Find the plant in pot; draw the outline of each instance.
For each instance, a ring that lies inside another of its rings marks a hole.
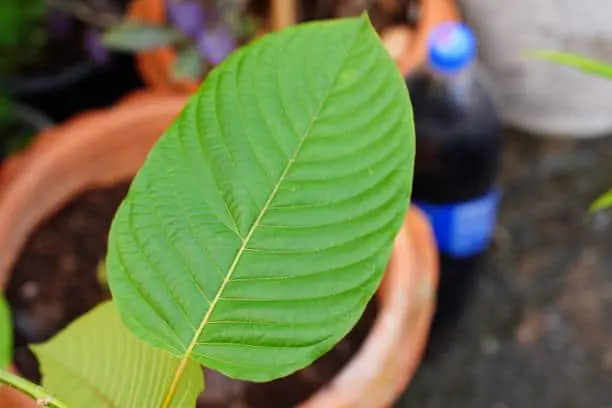
[[[124,23],[107,32],[112,48],[135,51],[141,76],[148,86],[157,89],[192,93],[198,89],[199,81],[207,71],[207,54],[213,54],[213,60],[219,60],[226,55],[229,49],[243,44],[261,33],[279,30],[295,23],[332,18],[355,17],[366,10],[373,18],[373,23],[404,76],[417,67],[425,60],[427,35],[433,26],[443,21],[459,19],[459,15],[455,2],[451,0],[423,0],[401,1],[392,0],[362,1],[351,0],[339,1],[255,0],[217,1],[231,11],[230,18],[232,30],[214,29],[219,22],[222,27],[228,27],[227,23],[215,21],[219,13],[203,11],[202,3],[215,4],[209,0],[131,0]],[[129,39],[120,34],[133,34]],[[182,40],[186,35],[190,41]],[[135,30],[143,35],[135,35]]]
[[[422,215],[409,207],[414,153],[414,138],[409,96],[402,77],[365,15],[359,18],[303,24],[270,34],[235,52],[211,72],[199,91],[189,98],[176,95],[134,96],[107,111],[95,112],[46,132],[21,156],[6,164],[0,175],[0,181],[19,170],[20,177],[0,186],[0,216],[7,220],[9,233],[0,229],[0,285],[4,285],[27,236],[43,218],[84,187],[111,185],[132,176],[128,191],[112,218],[105,260],[111,299],[100,302],[50,339],[31,347],[39,360],[45,396],[39,388],[5,371],[0,378],[51,407],[193,407],[204,386],[201,365],[221,377],[246,382],[251,389],[264,389],[272,383],[283,389],[283,379],[302,373],[302,377],[349,334],[377,293],[381,309],[362,345],[339,374],[304,399],[279,405],[273,393],[252,406],[351,407],[389,406],[406,385],[419,360],[431,316],[436,270],[433,236]],[[64,180],[40,194],[42,178]]]
[[[99,24],[103,25],[113,21],[113,13],[100,11],[92,15],[81,12],[82,4],[75,6],[73,0],[25,0],[4,0],[0,8],[0,53],[3,57],[0,63],[0,92],[8,95],[40,110],[57,121],[64,120],[76,111],[107,104],[112,90],[118,94],[137,86],[135,72],[132,79],[120,63],[125,64],[101,45]],[[105,73],[112,73],[115,78],[111,85],[96,86]],[[83,14],[89,16],[85,22],[82,18]],[[72,44],[67,48],[66,43]]]
[[[143,53],[156,59],[161,58],[167,62],[159,68],[153,63],[152,70],[165,70],[158,75],[167,76],[170,84],[176,84],[179,88],[195,91],[204,77],[212,68],[220,63],[233,51],[250,40],[255,34],[259,23],[255,17],[247,12],[248,0],[138,0],[131,5],[132,11],[121,23],[113,25],[104,32],[103,44],[110,49],[126,52]],[[150,20],[136,13],[132,10],[141,10]]]

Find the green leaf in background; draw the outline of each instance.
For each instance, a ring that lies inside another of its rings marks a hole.
[[[71,408],[146,408],[159,406],[166,388],[167,388],[180,361],[162,350],[156,349],[139,340],[122,324],[114,303],[108,300],[78,319],[48,342],[30,347],[40,362],[42,377],[42,386]],[[197,364],[189,363],[185,368],[184,374],[177,388],[176,398],[170,406],[176,408],[195,407],[195,402],[203,387],[203,377],[201,368]]]
[[[198,81],[203,77],[206,65],[203,58],[195,46],[186,47],[179,50],[178,55],[173,67],[173,74],[176,79],[186,79]]]
[[[211,72],[198,93],[194,94],[181,114],[155,145],[116,214],[110,231],[107,267],[109,286],[126,325],[144,340],[168,350],[185,361],[193,360],[231,377],[253,381],[270,381],[305,367],[334,346],[354,326],[379,285],[409,203],[414,157],[414,137],[411,104],[404,80],[366,17],[306,23],[272,33],[237,51]]]
[[[12,321],[9,306],[4,297],[0,294],[0,370],[7,368],[12,361],[13,341],[13,336]]]
[[[102,37],[102,43],[111,49],[122,51],[145,51],[173,44],[183,39],[184,35],[179,31],[171,27],[167,27],[126,20],[122,23],[109,29]]]
[[[603,77],[612,78],[612,65],[605,62],[592,59],[577,54],[544,50],[530,52],[529,55],[562,65],[575,68],[589,74],[592,74]]]
[[[612,207],[612,190],[610,190],[600,196],[593,202],[589,208],[589,212],[594,212],[606,209]]]
[[[612,78],[612,64],[602,61],[588,58],[577,54],[544,50],[530,52],[529,55],[562,65],[574,68],[586,73],[605,78]],[[612,189],[599,197],[593,202],[589,208],[589,212],[594,212],[608,208],[612,206]]]

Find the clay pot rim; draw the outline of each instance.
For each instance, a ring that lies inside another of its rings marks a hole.
[[[433,315],[434,291],[437,286],[438,268],[434,254],[435,246],[431,229],[424,216],[417,208],[411,207],[406,216],[406,223],[398,234],[388,268],[378,292],[382,301],[373,327],[362,346],[333,380],[303,403],[299,408],[311,408],[323,406],[318,401],[333,401],[333,407],[357,407],[355,397],[369,385],[374,392],[379,391],[383,394],[380,398],[390,404],[408,384],[419,362],[428,334],[430,321]],[[171,120],[181,111],[189,96],[156,92],[140,91],[129,96],[112,108],[84,113],[41,133],[30,147],[8,160],[0,169],[0,219],[13,219],[18,215],[26,197],[33,197],[40,187],[37,181],[49,174],[49,170],[74,154],[82,155],[97,142],[100,148],[102,134],[127,134],[116,129],[133,127],[145,121]],[[13,245],[14,259],[22,249],[26,240],[41,219],[58,209],[82,190],[96,186],[111,185],[119,181],[112,177],[98,180],[90,180],[83,186],[72,185],[69,192],[51,208],[30,220],[30,225],[20,232],[18,227],[14,233],[23,235],[20,242]],[[0,260],[0,292],[4,288],[15,260],[5,255]],[[388,364],[394,367],[393,375],[387,375],[388,367],[377,367],[379,371],[364,369]],[[7,247],[5,240],[0,231],[0,246]],[[99,129],[103,123],[107,130],[103,132]],[[422,265],[417,264],[419,259],[423,261]],[[370,404],[367,408],[376,408]]]

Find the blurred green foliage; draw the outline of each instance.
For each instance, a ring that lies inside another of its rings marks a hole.
[[[593,59],[573,53],[544,50],[528,53],[532,56],[565,66],[577,69],[588,74],[612,79],[612,64],[604,61]],[[589,207],[589,212],[594,212],[612,207],[612,189],[597,198]],[[612,116],[612,108],[611,113]]]
[[[12,73],[20,67],[34,60],[46,41],[46,29],[45,25],[46,9],[45,0],[0,0],[0,56],[0,75],[7,75]]]

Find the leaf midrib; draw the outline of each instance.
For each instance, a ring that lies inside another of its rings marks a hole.
[[[326,93],[321,100],[302,136],[293,154],[289,159],[284,169],[266,201],[242,242],[242,244],[237,253],[219,289],[212,300],[207,310],[190,343],[186,349],[176,370],[171,383],[160,407],[161,408],[169,408],[183,373],[197,344],[200,337],[226,286],[230,281],[243,253],[247,247],[253,234],[256,230],[276,196],[280,187],[288,174],[300,153],[306,140],[311,132],[318,119],[318,116],[333,90],[336,85],[337,80],[346,62],[351,50],[354,48],[356,41],[361,31],[361,27],[357,31],[340,64]]]

